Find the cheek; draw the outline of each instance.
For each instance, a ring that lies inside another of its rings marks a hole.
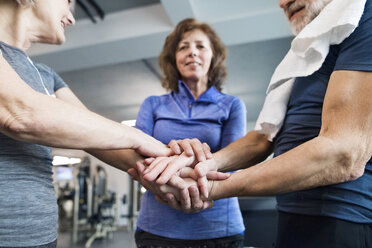
[[[180,62],[177,58],[176,60],[176,66],[178,71],[181,71],[182,69],[182,67]]]
[[[207,68],[206,68],[208,71],[211,64],[212,59],[212,55],[209,55],[205,57],[205,64]]]

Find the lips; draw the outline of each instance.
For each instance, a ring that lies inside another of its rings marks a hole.
[[[299,12],[305,8],[305,6],[300,6],[295,9],[289,10],[288,11],[288,17],[290,21],[294,15]]]
[[[191,61],[184,64],[188,66],[189,65],[194,65],[195,66],[200,65],[202,64],[195,61]]]

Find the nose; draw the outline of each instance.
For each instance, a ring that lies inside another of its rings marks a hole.
[[[75,19],[72,13],[71,14],[71,10],[67,16],[67,21],[68,25],[72,26],[75,25]]]
[[[193,57],[197,56],[198,52],[198,49],[196,47],[192,46],[191,46],[189,50],[189,56]]]
[[[280,8],[282,8],[284,10],[290,5],[296,1],[297,0],[280,0],[279,4]]]

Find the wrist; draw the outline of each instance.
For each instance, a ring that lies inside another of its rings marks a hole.
[[[219,171],[223,171],[224,167],[226,166],[225,164],[225,160],[223,158],[223,154],[220,153],[222,152],[217,152],[213,154],[213,158],[215,162],[216,170]]]
[[[215,180],[211,180],[207,183],[209,183],[209,193],[208,200],[212,200],[212,201],[220,199],[220,198],[218,194],[219,182],[221,181]]]
[[[141,131],[135,128],[129,127],[130,126],[125,126],[124,131],[126,135],[125,135],[129,143],[130,149],[136,150],[141,147],[142,143],[141,145],[142,138],[141,140],[142,133]]]

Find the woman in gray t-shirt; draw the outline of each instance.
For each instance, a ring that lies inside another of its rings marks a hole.
[[[52,184],[52,161],[49,146],[65,148],[83,149],[114,166],[125,171],[134,165],[141,156],[167,156],[172,152],[163,144],[138,130],[104,118],[88,110],[54,71],[45,65],[34,64],[24,52],[34,43],[62,44],[65,40],[65,27],[74,25],[75,21],[69,9],[70,0],[51,1],[47,0],[1,0],[0,5],[0,173],[0,247],[55,247],[57,236],[57,207]],[[131,147],[131,151],[117,150]]]

